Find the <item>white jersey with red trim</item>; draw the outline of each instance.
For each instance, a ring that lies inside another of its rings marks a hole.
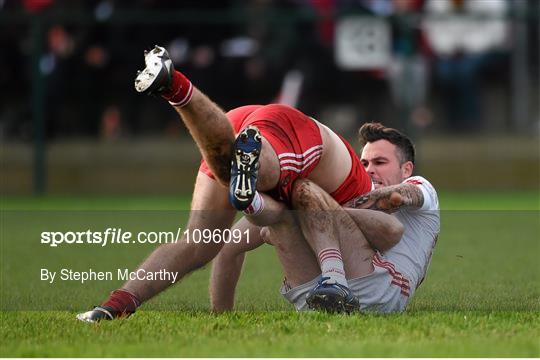
[[[359,300],[361,310],[383,313],[387,313],[405,310],[408,303],[417,287],[421,282],[428,268],[433,248],[439,232],[440,224],[439,205],[436,191],[426,179],[418,176],[407,178],[404,183],[414,184],[420,188],[425,201],[420,209],[404,208],[394,214],[404,225],[404,233],[399,243],[384,254],[376,253],[372,259],[374,270],[371,274],[355,279],[348,279],[349,288]],[[319,281],[320,277],[294,288],[282,287],[281,292],[286,299],[295,305],[297,310],[306,310],[308,307],[305,299],[307,295]]]
[[[404,225],[404,233],[399,243],[383,255],[383,258],[394,264],[397,271],[401,273],[408,279],[411,293],[420,285],[427,271],[440,229],[440,218],[438,197],[436,191],[429,181],[422,177],[418,176],[414,176],[406,179],[402,183],[413,184],[419,187],[423,193],[424,203],[419,209],[403,208],[393,215]]]

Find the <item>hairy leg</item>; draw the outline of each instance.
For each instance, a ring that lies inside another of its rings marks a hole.
[[[238,244],[230,243],[225,245],[213,262],[210,290],[212,309],[218,312],[233,310],[235,291],[242,267],[246,252],[258,247],[266,242],[274,246],[289,285],[295,287],[306,283],[318,276],[321,272],[317,258],[294,219],[293,211],[288,211],[284,204],[278,202],[262,193],[266,206],[262,213],[256,216],[247,216],[236,223],[234,228],[243,232],[247,229],[250,233],[249,243],[243,241]],[[349,279],[369,274],[373,269],[370,265],[372,252],[363,233],[358,227],[367,229],[366,233],[373,237],[376,244],[385,241],[380,246],[386,246],[390,240],[380,240],[383,233],[383,239],[399,239],[401,235],[400,223],[393,217],[384,213],[367,210],[345,209],[355,223],[345,221],[345,226],[338,231],[340,246],[343,252],[346,271]],[[260,228],[254,224],[265,226]]]
[[[343,256],[347,278],[354,278],[372,272],[371,259],[374,249],[384,252],[388,250],[399,242],[403,233],[403,226],[394,216],[379,211],[360,209],[343,208],[317,185],[310,181],[304,190],[305,201],[310,201],[312,207],[318,200],[321,210],[324,206],[337,210],[325,211],[309,211],[297,216],[307,218],[310,214],[322,217],[338,228],[336,235]],[[279,244],[276,248],[284,266],[285,271],[291,274],[303,272],[303,264],[308,263],[314,259],[314,251],[303,236],[300,229],[294,221],[291,222],[292,212],[287,210],[284,204],[276,201],[267,195],[262,194],[265,204],[264,210],[256,216],[245,216],[253,224],[266,227],[262,230],[265,240],[275,245]],[[324,242],[326,228],[322,227],[323,234],[315,231],[309,226],[308,237],[319,236]],[[299,254],[308,254],[310,259],[300,262],[300,268],[296,268],[299,263],[295,260]],[[363,257],[362,263],[357,266],[356,261]],[[334,243],[329,242],[322,246],[330,246]],[[287,253],[294,253],[290,259]],[[273,228],[268,225],[279,224]],[[304,219],[309,222],[314,219]],[[309,276],[314,271],[308,271]]]
[[[232,146],[235,139],[234,131],[225,113],[213,102],[209,98],[196,88],[194,88],[192,100],[186,105],[182,107],[178,106],[173,106],[182,119],[196,143],[208,165],[220,183],[225,185],[229,183]]]
[[[198,146],[204,159],[220,183],[227,186],[230,179],[230,169],[232,149],[235,138],[234,130],[225,113],[220,108],[198,89],[194,88],[193,98],[186,106],[173,106],[182,119]],[[257,188],[261,191],[266,191],[275,187],[278,183],[280,170],[278,157],[268,142],[263,138],[260,162],[259,178]]]
[[[288,284],[293,287],[303,284],[312,280],[322,273],[316,256],[302,234],[301,230],[295,221],[292,212],[287,212],[287,214],[280,223],[265,227],[261,231],[261,235],[264,241],[274,246],[283,269],[284,274]]]
[[[279,259],[282,265],[284,273],[288,283],[292,286],[296,286],[309,281],[318,276],[321,272],[316,256],[304,238],[300,228],[297,223],[295,217],[295,211],[290,210],[282,203],[275,200],[266,194],[262,194],[265,204],[264,210],[258,216],[246,216],[247,220],[262,227],[260,233],[262,240],[261,240],[274,246]]]
[[[232,231],[239,230],[242,234],[242,240],[238,243],[230,242],[224,245],[220,252],[213,261],[209,292],[211,301],[212,310],[218,312],[232,310],[234,303],[235,291],[241,272],[246,252],[265,244],[260,235],[261,228],[251,223],[244,217],[233,226]],[[248,237],[244,236],[246,229],[249,233]]]
[[[194,229],[226,229],[230,227],[234,218],[235,212],[228,203],[227,189],[222,186],[204,174],[198,173],[193,196],[190,216],[187,227],[188,232]],[[217,244],[213,243],[207,244],[188,242],[185,236],[176,243],[160,245],[138,268],[151,272],[165,269],[171,272],[176,272],[179,279],[194,270],[203,266],[213,259],[222,247],[223,243]],[[148,300],[171,285],[170,281],[150,280],[130,280],[122,287],[142,301]]]
[[[246,230],[249,231],[249,243],[247,238],[243,237],[241,243],[235,243],[231,242],[225,244],[213,262],[210,286],[210,294],[212,307],[213,311],[220,312],[232,310],[234,302],[235,291],[242,267],[245,256],[245,252],[252,250],[264,244],[263,238],[260,233],[269,230],[265,228],[263,231],[260,226],[275,225],[285,221],[286,216],[291,216],[284,204],[276,201],[266,194],[260,194],[265,204],[263,211],[259,214],[255,216],[246,215],[235,224],[232,231],[239,230],[243,235]]]
[[[274,245],[288,282],[292,287],[311,280],[320,274],[320,269],[316,258],[308,245],[303,238],[299,228],[296,224],[292,212],[288,210],[284,204],[276,201],[266,194],[262,194],[266,206],[260,215],[254,216],[246,216],[236,223],[233,229],[239,229],[243,234],[245,230],[249,230],[249,243],[244,239],[240,244],[230,243],[225,245],[213,262],[210,289],[212,309],[218,312],[232,310],[234,303],[234,295],[246,252],[258,247],[266,242]]]
[[[354,278],[366,275],[373,271],[373,266],[371,260],[374,252],[361,230],[348,213],[327,193],[316,184],[306,179],[299,179],[294,183],[293,198],[293,205],[296,210],[303,235],[313,251],[318,254],[326,248],[334,248],[340,250],[347,278]]]

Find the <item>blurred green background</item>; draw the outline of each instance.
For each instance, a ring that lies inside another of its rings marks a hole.
[[[538,356],[539,265],[540,103],[540,2],[533,0],[182,0],[0,0],[0,277],[0,336],[3,340],[0,353],[7,356],[519,356]],[[244,274],[238,286],[237,308],[244,311],[221,315],[208,314],[208,266],[144,305],[140,312],[129,320],[86,327],[73,320],[76,312],[101,302],[121,282],[65,283],[46,284],[38,279],[40,267],[106,268],[135,267],[155,246],[100,248],[71,246],[52,248],[39,244],[39,231],[122,223],[131,228],[184,226],[200,157],[194,142],[172,108],[159,98],[138,95],[133,88],[134,73],[143,67],[143,50],[165,45],[177,67],[225,110],[246,104],[287,103],[318,119],[355,144],[357,129],[365,122],[378,121],[409,133],[417,145],[417,172],[430,180],[438,190],[442,211],[441,234],[428,276],[404,315],[355,317],[294,313],[277,293],[282,274],[271,246],[264,246],[248,255]],[[9,311],[14,310],[62,310],[58,311]]]
[[[39,194],[66,195],[190,195],[200,156],[178,115],[161,99],[137,95],[133,88],[134,73],[143,67],[143,50],[159,44],[167,47],[176,66],[225,110],[251,103],[283,102],[296,106],[356,144],[356,130],[366,121],[379,121],[409,133],[418,144],[418,172],[430,179],[439,190],[480,191],[536,191],[539,183],[539,5],[537,1],[423,0],[294,1],[290,0],[215,1],[27,0],[20,2],[0,1],[0,58],[2,98],[0,109],[0,191],[2,197]]]

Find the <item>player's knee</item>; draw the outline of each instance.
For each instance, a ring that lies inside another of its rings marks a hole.
[[[284,216],[282,220],[278,223],[268,226],[261,227],[260,234],[261,239],[266,243],[276,247],[281,248],[286,247],[289,241],[291,241],[291,237],[287,236],[283,236],[283,234],[287,234],[293,231],[298,231],[294,219],[291,214],[291,216]]]
[[[245,251],[244,249],[232,243],[228,243],[223,246],[217,255],[213,260],[215,262],[231,263],[235,263],[240,260],[243,259],[242,255],[244,255]]]
[[[401,239],[403,235],[404,231],[404,226],[397,220],[385,227],[386,236],[383,236],[386,240],[384,248],[379,250],[386,251],[390,249],[398,243]]]
[[[261,226],[260,233],[261,240],[268,244],[273,245],[270,234],[270,229],[266,226],[262,227]]]
[[[282,237],[276,236],[276,233],[274,229],[273,230],[271,226],[265,226],[261,228],[260,233],[261,239],[266,243],[273,246],[277,247],[281,247],[286,239]]]
[[[292,204],[295,209],[304,209],[309,208],[313,206],[315,194],[314,193],[312,184],[310,180],[300,178],[295,181],[292,187]]]
[[[314,211],[329,210],[336,210],[338,205],[326,192],[313,182],[307,179],[297,179],[293,185],[292,200],[292,205],[295,210],[310,210]]]
[[[396,221],[393,225],[389,227],[390,234],[391,238],[395,241],[394,245],[397,244],[403,235],[404,231],[404,227],[402,223],[398,221]]]
[[[185,239],[185,242],[181,243],[174,244],[182,255],[189,254],[189,260],[192,264],[195,269],[201,268],[203,267],[215,258],[222,248],[224,244],[220,242],[220,243],[213,242],[209,243],[196,243]],[[175,249],[170,249],[170,251],[174,253]],[[188,261],[187,259],[183,258],[182,261]],[[182,247],[184,248],[184,251],[181,251]]]

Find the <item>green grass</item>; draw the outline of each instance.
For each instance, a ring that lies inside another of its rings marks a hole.
[[[464,356],[501,357],[538,356],[538,315],[531,312],[507,313],[448,312],[413,312],[389,316],[352,316],[286,312],[239,312],[221,315],[192,312],[141,312],[130,319],[90,326],[74,322],[72,313],[60,312],[2,313],[3,356],[78,356],[83,357],[120,356],[229,357],[272,356],[287,357],[299,356],[314,357],[359,357],[406,356],[415,357]]]
[[[108,197],[104,196],[79,196],[75,197],[65,196],[21,197],[1,197],[0,208],[4,209],[33,210],[140,210],[168,210],[189,209],[190,196],[182,195],[172,196],[147,196],[143,197],[127,196]],[[479,192],[444,192],[439,192],[440,207],[444,210],[540,210],[540,192],[536,191],[496,192],[491,191]]]
[[[2,214],[1,265],[0,357],[39,356],[100,357],[104,356],[185,357],[213,356],[348,357],[540,357],[540,236],[538,193],[530,192],[509,193],[442,193],[442,230],[428,275],[405,313],[382,316],[373,315],[351,316],[294,312],[278,293],[281,277],[279,265],[270,245],[249,253],[238,289],[237,312],[215,315],[208,312],[208,268],[194,273],[179,284],[146,304],[136,315],[126,320],[91,325],[75,322],[74,314],[99,302],[119,282],[59,283],[49,285],[38,280],[40,267],[69,266],[82,268],[135,267],[154,246],[133,246],[113,248],[109,251],[88,247],[69,247],[47,248],[36,243],[42,228],[57,228],[65,222],[72,226],[83,226],[87,223],[102,224],[125,221],[131,228],[160,226],[173,220],[184,226],[186,213],[175,209],[187,208],[189,201],[187,197],[153,198],[120,197],[116,198],[53,197],[39,198],[3,198],[1,208],[9,211]],[[169,210],[162,212],[84,212],[71,210]],[[35,211],[53,209],[63,212]]]

